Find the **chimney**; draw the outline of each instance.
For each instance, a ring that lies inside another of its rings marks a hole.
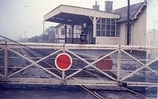
[[[111,12],[113,9],[113,1],[105,1],[105,12]]]
[[[93,9],[95,10],[99,10],[100,8],[100,7],[97,3],[97,1],[95,1],[95,5],[93,5]]]

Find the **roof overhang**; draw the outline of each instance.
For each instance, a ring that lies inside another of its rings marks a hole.
[[[120,15],[118,14],[113,13],[109,13],[102,11],[100,11],[92,9],[85,8],[73,6],[65,5],[61,5],[57,7],[44,16],[44,21],[54,22],[58,23],[71,24],[80,24],[81,20],[83,22],[90,23],[88,22],[92,23],[91,17],[92,19],[92,17],[103,18],[116,18],[116,19],[120,18]]]
[[[145,0],[141,6],[135,14],[132,19],[133,20],[138,18],[139,12],[140,14],[142,10],[146,5],[147,7],[147,0]]]

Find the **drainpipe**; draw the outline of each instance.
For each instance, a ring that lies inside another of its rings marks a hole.
[[[64,25],[65,33],[65,45],[67,42],[67,24]]]
[[[71,26],[72,28],[72,32],[71,30],[72,34],[72,44],[74,44],[74,24],[72,24]]]
[[[127,45],[131,44],[130,43],[130,0],[128,0],[128,4],[127,17]]]

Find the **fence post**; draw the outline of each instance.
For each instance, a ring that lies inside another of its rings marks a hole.
[[[119,45],[118,53],[118,57],[116,58],[118,58],[117,63],[117,81],[120,81],[120,77],[121,67],[121,46]]]
[[[62,71],[62,84],[65,84],[65,71]],[[65,44],[63,44],[63,53],[65,53]]]

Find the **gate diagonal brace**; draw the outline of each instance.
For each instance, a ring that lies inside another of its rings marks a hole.
[[[128,78],[134,74],[145,68],[147,68],[158,75],[158,73],[149,67],[151,64],[158,60],[158,57],[152,61],[146,64],[144,64],[132,56],[130,55],[132,58],[136,60],[143,65],[144,66],[142,66],[136,70],[131,73],[127,75],[123,78],[120,80],[122,81]],[[122,51],[126,54],[128,54],[124,51]]]
[[[0,51],[4,50],[4,48],[1,48]]]
[[[90,63],[81,57],[72,52],[68,50],[65,51],[67,51],[75,56],[83,61],[88,64],[88,65],[71,74],[65,78],[67,79],[77,74],[82,71],[86,68],[90,67],[90,66],[103,74],[115,81],[118,81],[116,79],[107,74],[100,70],[96,67],[92,64],[94,64],[108,56],[118,51],[117,49],[113,51],[106,55],[105,55],[97,60],[91,63]]]
[[[0,77],[4,77],[4,75],[0,74]]]
[[[31,60],[17,52],[11,49],[9,49],[10,51],[16,54],[30,62],[31,62],[31,64],[21,69],[20,70],[13,73],[8,76],[9,77],[10,77],[28,68],[34,65],[35,65],[40,68],[47,72],[48,73],[60,79],[63,79],[61,77],[57,75],[50,71],[38,64],[36,63],[38,63],[44,60],[44,59],[48,58],[53,55],[59,52],[60,51],[62,50],[58,50],[53,53],[50,54],[35,62],[36,61]]]

